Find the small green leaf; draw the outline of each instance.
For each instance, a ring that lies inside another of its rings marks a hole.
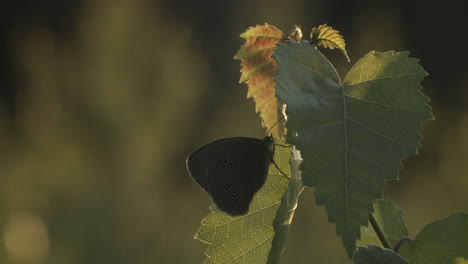
[[[338,30],[336,30],[331,27],[325,24],[320,26],[317,28],[313,27],[310,35],[311,39],[310,42],[312,45],[321,46],[325,48],[333,49],[336,48],[340,50],[350,63],[350,59],[347,54],[346,50],[346,46],[344,38],[340,35]]]
[[[233,217],[219,211],[215,207],[211,207],[212,213],[202,220],[202,225],[196,235],[195,238],[209,245],[205,253],[207,258],[205,263],[266,263],[272,247],[272,242],[275,236],[275,230],[273,224],[277,215],[282,215],[278,212],[283,195],[288,187],[290,181],[272,164],[264,186],[256,193],[247,214],[241,216]],[[289,168],[290,148],[275,146],[274,161],[289,178],[290,172]]]
[[[353,259],[355,264],[409,264],[409,262],[393,251],[379,247],[371,244],[368,248],[363,247],[359,247],[355,254]]]
[[[462,263],[468,263],[468,212],[457,212],[452,215],[427,225],[419,232],[414,241],[404,242],[400,250],[400,254],[409,260],[413,264],[438,264],[445,263],[449,264]]]
[[[421,88],[419,82],[427,75],[416,59],[408,58],[408,52],[395,53],[391,52],[380,53],[371,52],[358,61],[353,67],[342,84],[336,70],[322,54],[308,43],[288,41],[279,45],[272,57],[279,63],[276,90],[277,97],[287,105],[287,141],[299,149],[304,160],[301,166],[303,182],[306,186],[315,187],[316,204],[326,206],[329,221],[336,223],[337,233],[341,238],[350,258],[355,250],[356,241],[360,236],[360,226],[367,225],[369,215],[373,210],[372,200],[382,198],[385,180],[397,179],[401,166],[401,159],[407,155],[417,153],[421,138],[421,123],[433,118],[425,96],[420,92]]]
[[[393,202],[389,200],[378,200],[374,202],[374,211],[373,215],[383,232],[390,244],[393,249],[397,241],[403,237],[409,236],[403,217],[401,208],[397,208]],[[357,243],[357,245],[362,246],[366,246],[370,244],[378,245],[383,246],[380,241],[373,228],[369,223],[367,227],[361,225],[361,239]]]

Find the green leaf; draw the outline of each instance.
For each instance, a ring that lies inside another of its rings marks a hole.
[[[468,212],[457,212],[450,216],[427,225],[419,232],[414,241],[405,242],[402,246],[400,250],[401,255],[408,259],[413,264],[443,264],[468,263]]]
[[[283,196],[288,187],[290,181],[272,164],[264,186],[256,193],[247,214],[241,216],[233,217],[219,211],[213,206],[211,207],[212,213],[202,220],[202,225],[196,235],[195,238],[209,245],[206,252],[207,258],[205,263],[266,263],[271,250],[277,227],[272,226],[276,217],[287,212],[280,213],[278,210]],[[284,173],[290,176],[289,161],[291,149],[286,147],[282,147],[275,145],[274,160]],[[282,210],[288,210],[288,208],[281,206]]]
[[[340,35],[338,30],[336,30],[331,27],[325,24],[320,26],[317,28],[312,28],[310,36],[311,38],[310,43],[314,45],[321,46],[325,48],[333,49],[336,48],[340,50],[349,62],[351,60],[348,56],[345,48],[346,46],[344,38]]]
[[[384,186],[384,180],[397,179],[403,157],[417,152],[419,146],[421,123],[432,118],[428,100],[420,91],[421,87],[418,83],[427,75],[416,59],[408,58],[408,52],[395,53],[391,52],[380,53],[370,52],[358,61],[351,70],[342,85],[336,70],[324,56],[307,42],[288,42],[279,45],[272,57],[279,63],[278,70],[276,93],[279,99],[287,105],[286,113],[288,117],[287,128],[287,142],[296,146],[300,150],[304,160],[301,166],[304,185],[315,187],[316,204],[326,206],[329,221],[336,223],[337,234],[341,236],[348,255],[352,256],[356,242],[360,235],[360,226],[367,225],[369,213],[373,211],[372,199],[382,199]]]
[[[354,256],[354,263],[357,264],[408,264],[410,263],[393,251],[379,247],[371,244],[368,248],[363,247],[359,247]]]
[[[392,201],[388,200],[378,200],[374,202],[374,211],[373,215],[391,246],[393,248],[397,242],[399,240],[403,237],[408,237],[408,232],[403,217],[401,209],[396,207]],[[361,239],[357,243],[358,246],[366,246],[370,244],[378,245],[383,246],[380,241],[372,226],[369,223],[367,227],[361,225]]]

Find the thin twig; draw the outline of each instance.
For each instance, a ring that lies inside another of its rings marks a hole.
[[[394,252],[398,253],[398,252],[400,248],[403,243],[403,242],[407,241],[411,241],[412,240],[408,237],[403,237],[399,239],[396,244],[393,250]]]
[[[369,216],[369,220],[371,224],[379,239],[385,248],[391,249],[390,245],[388,241],[380,227],[374,217],[372,213],[370,213]]]

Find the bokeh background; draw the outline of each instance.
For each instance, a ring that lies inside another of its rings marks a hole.
[[[466,16],[462,1],[437,3],[412,1],[336,1],[276,0],[199,1],[165,0],[13,1],[3,0],[0,8],[0,263],[202,263],[206,246],[193,238],[201,220],[209,211],[210,200],[190,179],[185,168],[185,158],[194,149],[215,139],[233,136],[263,137],[265,133],[252,101],[246,99],[246,84],[239,84],[239,62],[231,59],[243,41],[238,36],[250,26],[267,22],[287,32],[296,24],[301,25],[306,36],[312,27],[327,23],[340,31],[346,40],[351,64],[337,51],[324,51],[343,77],[353,64],[368,51],[409,50],[431,75],[423,81],[424,91],[430,98],[436,120],[424,124],[424,142],[419,155],[406,158],[398,181],[388,183],[385,195],[403,209],[410,233],[414,236],[424,225],[458,210],[468,210],[468,140],[465,136],[468,132],[468,56],[466,50]],[[332,224],[327,223],[324,208],[314,206],[313,190],[307,189],[303,193],[289,236],[282,263],[346,263],[345,252]]]

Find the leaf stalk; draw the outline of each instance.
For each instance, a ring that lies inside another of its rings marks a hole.
[[[372,213],[370,213],[369,216],[369,220],[373,228],[382,244],[385,248],[390,249],[391,249],[390,245],[385,235],[380,227],[377,222]]]
[[[410,241],[412,240],[408,237],[403,237],[399,240],[398,240],[393,250],[394,252],[398,253],[401,246],[405,241]]]

